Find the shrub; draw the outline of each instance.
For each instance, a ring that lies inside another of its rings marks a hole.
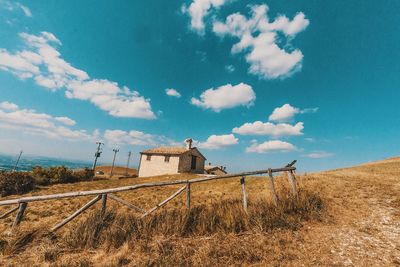
[[[70,183],[89,180],[94,177],[94,172],[90,169],[87,168],[80,170],[73,171],[63,166],[51,167],[46,169],[39,166],[37,166],[32,169],[32,176],[34,177],[36,184],[41,185],[45,185],[63,183]]]
[[[94,176],[94,171],[88,168],[84,168],[86,169],[73,171],[73,175],[77,181],[84,181],[91,180]]]
[[[37,166],[32,169],[32,175],[37,185],[49,185],[51,181],[51,178],[48,171],[40,166]]]
[[[0,196],[2,197],[13,194],[22,194],[30,191],[34,189],[35,185],[35,183],[34,179],[30,173],[24,172],[13,172],[9,173],[5,172],[1,172],[3,173],[0,173]]]

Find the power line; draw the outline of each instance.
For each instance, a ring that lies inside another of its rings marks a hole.
[[[96,166],[98,158],[99,158],[102,152],[101,146],[105,144],[99,141],[95,143],[99,146],[97,146],[97,151],[95,153],[95,158],[92,169],[93,169],[94,172],[95,170]]]
[[[119,149],[115,148],[113,149],[114,155],[112,165],[110,173],[110,179],[113,175],[113,171],[116,157],[116,155],[119,151]]]
[[[12,171],[13,172],[15,172],[17,169],[20,159],[22,155],[23,151],[21,150],[18,157],[14,167]]]
[[[127,164],[126,167],[125,176],[128,176],[128,171],[130,160],[131,155],[131,151],[129,151],[128,154]]]

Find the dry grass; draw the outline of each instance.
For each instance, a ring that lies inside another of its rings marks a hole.
[[[55,235],[49,235],[47,229],[91,199],[87,198],[37,203],[31,203],[28,207],[26,216],[19,229],[14,235],[8,236],[6,232],[12,222],[12,216],[0,222],[0,251],[0,265],[102,266],[219,265],[326,266],[330,265],[343,266],[397,266],[400,262],[400,210],[399,158],[381,162],[365,164],[357,167],[307,175],[299,177],[301,191],[298,199],[293,199],[286,189],[286,177],[277,177],[280,200],[278,207],[272,206],[266,178],[248,178],[246,184],[249,195],[249,210],[247,215],[242,209],[239,179],[192,185],[192,207],[189,213],[185,210],[183,194],[153,215],[140,221],[136,214],[109,199],[107,212],[102,219],[95,208],[69,224]],[[148,181],[152,178],[129,179],[86,182],[67,185],[58,185],[40,189],[31,194],[42,194],[112,187]],[[150,208],[177,190],[178,187],[150,188],[118,195],[134,204],[146,209]],[[189,177],[164,176],[156,179],[185,179]]]
[[[113,177],[111,178],[117,178],[126,177],[126,167],[119,166],[115,166],[113,170]],[[96,174],[97,177],[105,178],[109,178],[112,166],[97,166],[96,168],[96,172],[99,171],[105,172],[104,173],[104,175],[100,175]],[[128,168],[128,177],[137,177],[138,172],[137,170],[132,168]]]

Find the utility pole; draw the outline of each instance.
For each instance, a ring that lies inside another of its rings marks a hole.
[[[128,176],[128,171],[131,154],[131,151],[129,151],[128,154],[128,158],[126,167],[125,176]]]
[[[113,173],[114,166],[116,157],[116,155],[119,151],[119,149],[115,148],[113,150],[114,154],[112,166],[110,173],[110,178],[112,177]]]
[[[95,172],[96,164],[97,164],[97,160],[100,156],[102,152],[101,150],[101,146],[105,144],[99,141],[97,143],[96,141],[97,147],[97,151],[95,153],[95,158],[92,169],[93,169],[93,172]]]
[[[22,155],[23,151],[21,150],[18,157],[14,167],[12,171],[13,172],[15,172],[17,169],[20,159]]]

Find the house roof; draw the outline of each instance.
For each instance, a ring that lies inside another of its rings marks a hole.
[[[205,171],[209,172],[210,171],[218,169],[225,173],[227,173],[226,171],[219,166],[211,166],[209,165],[204,167]]]
[[[184,147],[173,147],[161,146],[163,147],[159,147],[155,148],[146,150],[140,153],[145,154],[160,154],[175,155],[179,155],[184,153],[188,151],[189,150]]]
[[[185,147],[175,147],[161,146],[163,147],[159,147],[151,149],[150,149],[140,152],[142,154],[149,154],[168,155],[181,155],[191,150],[197,150],[198,153],[205,159],[206,159],[200,152],[196,147],[190,148],[192,149],[188,149]]]

